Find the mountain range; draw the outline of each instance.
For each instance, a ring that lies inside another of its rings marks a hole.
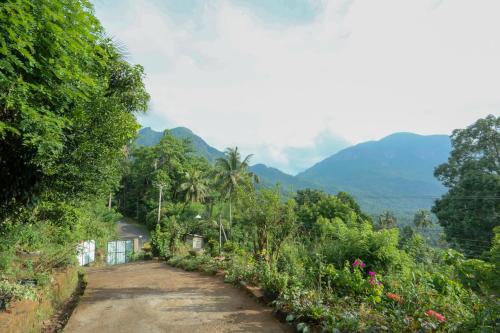
[[[312,166],[295,176],[284,173],[278,169],[261,164],[251,165],[250,170],[259,176],[264,187],[279,183],[286,192],[307,188],[319,189],[334,194],[342,190],[353,195],[365,211],[374,215],[386,210],[394,211],[401,217],[409,219],[416,210],[421,208],[428,209],[432,206],[433,201],[445,192],[445,188],[433,176],[434,168],[440,164],[446,162],[451,150],[450,138],[446,135],[420,135],[412,133],[395,133],[376,141],[369,141],[346,148]],[[213,162],[224,154],[206,142],[187,128],[179,127],[169,130],[175,137],[190,140],[196,152]],[[158,143],[163,134],[148,127],[140,130],[135,144],[149,146]]]

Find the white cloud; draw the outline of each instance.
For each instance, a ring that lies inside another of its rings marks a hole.
[[[121,10],[111,10],[97,4],[97,13],[106,28],[127,46],[133,61],[144,65],[147,72],[147,86],[152,96],[152,111],[142,121],[157,128],[187,126],[218,148],[237,145],[246,153],[255,153],[254,162],[263,162],[294,173],[307,166],[295,158],[297,152],[316,151],[310,157],[310,164],[333,153],[341,146],[332,144],[331,151],[324,147],[315,150],[319,133],[331,133],[352,143],[379,138],[396,131],[410,131],[423,134],[450,133],[452,129],[462,127],[489,113],[498,114],[500,109],[500,41],[498,37],[500,2],[493,0],[414,1],[408,0],[348,1],[325,1],[315,19],[305,24],[282,24],[259,18],[250,8],[235,5],[228,1],[207,2],[189,17],[180,20],[157,4],[146,1],[132,1]]]

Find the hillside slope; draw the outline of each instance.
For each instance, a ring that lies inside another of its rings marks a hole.
[[[169,130],[171,134],[175,137],[179,139],[186,139],[190,141],[196,153],[204,157],[211,162],[213,162],[218,158],[224,156],[223,152],[222,152],[211,146],[206,143],[202,138],[195,134],[189,129],[184,127],[183,127],[178,127]],[[149,127],[141,129],[135,142],[137,146],[151,146],[156,145],[160,141],[163,136],[164,132],[159,132],[154,130]]]
[[[386,209],[390,209],[409,213],[419,208],[429,208],[435,198],[444,193],[445,189],[433,176],[433,171],[436,166],[446,161],[452,148],[449,137],[445,135],[436,135],[424,136],[411,133],[395,133],[380,140],[362,143],[345,149],[316,164],[312,167],[297,175],[297,178],[316,184],[329,192],[345,191],[354,195],[365,210],[376,213]]]

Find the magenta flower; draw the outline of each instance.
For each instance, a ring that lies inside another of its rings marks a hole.
[[[360,263],[362,264],[359,259],[356,259],[352,265],[354,266],[352,267],[357,267],[361,264]]]
[[[365,263],[361,262],[361,268],[365,268]]]
[[[375,285],[376,283],[376,281],[374,277],[370,277],[369,282],[371,285]]]
[[[369,271],[368,274],[369,276],[374,277],[376,276],[376,273],[373,271]]]

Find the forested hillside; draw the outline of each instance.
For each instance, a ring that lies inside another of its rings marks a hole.
[[[222,157],[223,153],[209,145],[200,137],[187,128],[183,127],[177,127],[169,130],[170,134],[179,139],[189,141],[195,152],[206,159],[211,162],[215,162],[216,159]],[[165,132],[157,132],[148,127],[141,129],[135,143],[139,146],[153,146],[159,143]]]
[[[347,191],[357,198],[363,208],[367,211],[380,214],[383,210],[391,210],[408,215],[413,213],[420,208],[429,209],[434,201],[445,192],[445,188],[433,175],[434,170],[437,166],[446,161],[451,149],[449,136],[441,135],[424,136],[411,133],[397,133],[376,141],[368,142],[347,148],[326,159],[297,175],[297,178],[321,185],[327,192]]]
[[[277,169],[262,164],[252,165],[249,169],[260,177],[262,186],[281,185],[282,189],[287,192],[308,188],[319,189],[334,194],[343,191],[350,193],[357,199],[363,209],[374,216],[388,210],[392,211],[406,223],[410,223],[414,213],[419,209],[430,209],[435,199],[439,198],[445,191],[444,187],[433,175],[434,169],[446,160],[451,149],[449,136],[443,135],[424,136],[411,133],[396,133],[377,141],[366,142],[345,149],[327,158],[295,176],[289,175]],[[223,153],[207,144],[204,140],[186,128],[175,128],[169,131],[175,137],[192,141],[195,152],[213,162],[216,158],[221,157]],[[142,128],[136,141],[138,145],[152,145],[158,143],[163,134],[147,128]]]

